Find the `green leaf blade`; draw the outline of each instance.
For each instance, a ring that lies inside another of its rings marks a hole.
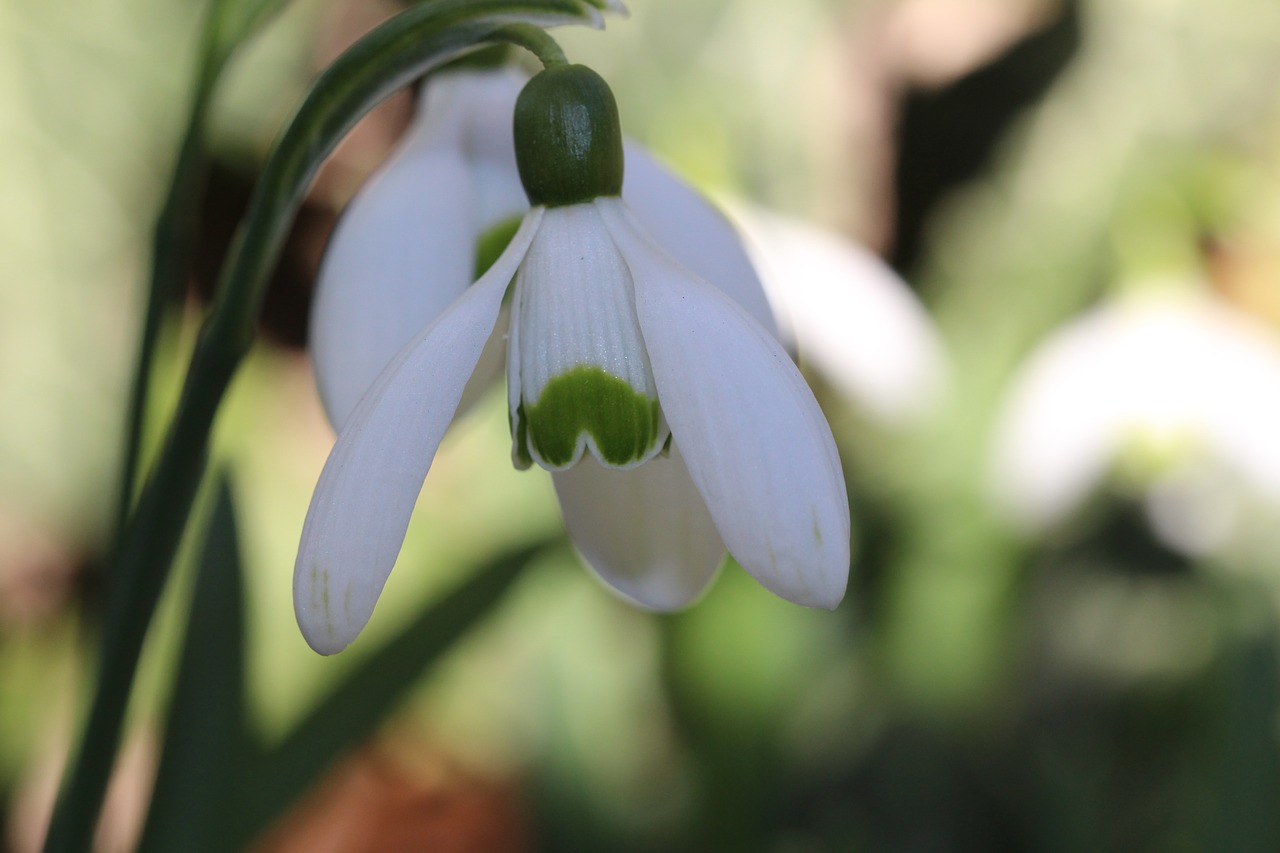
[[[153,794],[139,848],[144,853],[179,850],[195,852],[209,850],[223,820],[247,740],[244,693],[245,636],[242,567],[234,503],[226,480],[219,483],[200,561]]]
[[[244,769],[236,789],[235,805],[228,813],[230,849],[242,849],[301,796],[328,766],[356,745],[369,738],[419,680],[497,606],[519,576],[548,547],[545,542],[498,557],[442,599],[432,604],[342,681],[277,746],[261,754]]]

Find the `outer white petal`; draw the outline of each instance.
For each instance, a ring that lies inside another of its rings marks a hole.
[[[378,378],[341,432],[320,477],[303,528],[294,575],[295,614],[307,642],[321,654],[335,654],[351,642],[367,622],[400,549],[416,497],[469,378],[497,320],[506,288],[537,228],[541,211],[532,211],[509,247],[488,273],[405,348]]]
[[[396,353],[454,300],[472,281],[475,236],[469,222],[456,212],[467,207],[471,187],[460,154],[446,150],[421,151],[413,148],[401,152],[367,183],[348,206],[332,236],[318,276],[310,329],[310,349],[321,399],[334,427],[340,431],[361,397]]]
[[[722,290],[756,319],[764,328],[777,338],[778,327],[756,270],[738,233],[728,219],[697,191],[660,164],[641,145],[628,141],[625,147],[625,165],[623,198],[650,238],[688,270]]]
[[[835,385],[887,425],[901,424],[925,413],[937,403],[945,381],[946,363],[940,338],[924,308],[897,274],[869,251],[832,233],[783,217],[743,209],[734,211],[756,256],[766,292],[779,317],[784,336],[792,336],[802,354]]]
[[[830,608],[838,605],[847,584],[850,553],[850,520],[844,479],[831,431],[808,386],[777,340],[736,303],[656,250],[618,200],[601,199],[597,202],[633,275],[638,315],[661,400],[675,442],[680,443],[690,472],[731,555],[769,590],[796,603]]]
[[[684,607],[697,598],[711,582],[723,560],[726,548],[674,442],[669,457],[659,456],[628,472],[608,469],[589,456],[570,469],[553,475],[567,530],[582,556],[608,585],[636,603],[655,610],[670,611]]]

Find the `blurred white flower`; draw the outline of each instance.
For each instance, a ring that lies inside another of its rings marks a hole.
[[[507,367],[514,461],[520,468],[536,463],[552,472],[569,533],[592,567],[610,586],[647,607],[666,610],[686,605],[706,589],[727,551],[762,584],[784,598],[809,606],[834,607],[843,595],[849,567],[850,527],[843,475],[831,431],[801,375],[780,344],[750,262],[730,226],[690,189],[628,149],[629,175],[644,184],[633,215],[621,188],[621,131],[594,124],[583,136],[593,148],[584,153],[568,145],[570,167],[547,167],[547,140],[567,138],[562,124],[543,134],[523,134],[520,115],[576,117],[602,102],[608,87],[591,72],[576,66],[536,76],[520,101],[540,82],[539,97],[566,98],[553,109],[517,111],[517,136],[544,146],[519,164],[533,202],[503,253],[473,285],[456,287],[458,259],[437,266],[434,255],[411,254],[416,270],[389,256],[388,229],[413,246],[438,224],[454,237],[430,244],[439,252],[471,255],[475,237],[472,176],[445,184],[452,202],[421,210],[428,218],[398,219],[396,203],[411,196],[399,182],[434,180],[449,157],[427,146],[390,164],[361,202],[349,211],[335,237],[344,267],[327,266],[319,285],[348,295],[316,302],[317,324],[333,331],[314,341],[316,371],[339,436],[317,485],[302,533],[294,578],[295,610],[307,641],[323,654],[341,650],[363,629],[397,557],[421,483],[496,326],[512,279]],[[355,317],[372,301],[417,314],[416,334],[366,388],[366,360],[354,370],[346,357],[371,343],[372,325]],[[447,309],[431,311],[421,298],[395,302],[412,286],[455,293]],[[566,173],[573,188],[562,196],[559,180]],[[645,215],[656,217],[658,234],[651,235]],[[418,184],[417,191],[435,196],[434,184]],[[429,278],[444,268],[451,278]]]
[[[902,279],[875,254],[835,233],[786,217],[740,206],[732,210],[758,265],[766,294],[777,313],[783,339],[800,351],[800,355],[840,391],[885,425],[899,426],[925,415],[938,405],[946,383],[947,365],[943,345],[925,309]]]
[[[997,421],[991,467],[992,495],[1002,513],[1028,531],[1040,531],[1065,519],[1101,486],[1116,465],[1151,469],[1144,482],[1149,515],[1157,533],[1170,546],[1185,552],[1204,553],[1224,541],[1231,525],[1224,493],[1228,478],[1244,484],[1261,499],[1280,503],[1280,341],[1263,324],[1204,293],[1143,292],[1099,307],[1047,339],[1015,377]]]

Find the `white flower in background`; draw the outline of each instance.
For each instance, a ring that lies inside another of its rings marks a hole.
[[[793,343],[809,363],[847,397],[859,403],[872,417],[889,426],[903,425],[929,413],[938,405],[946,383],[947,365],[942,343],[925,309],[902,279],[876,255],[839,235],[796,220],[739,206],[733,212],[755,257],[770,304],[777,310],[783,338]]]
[[[654,239],[621,197],[622,139],[608,86],[589,70],[573,65],[544,72],[529,82],[516,105],[515,130],[520,173],[532,206],[501,256],[400,350],[349,412],[329,410],[341,431],[312,497],[295,568],[295,609],[305,637],[322,654],[340,651],[363,629],[397,556],[422,482],[499,318],[513,276],[507,367],[514,460],[522,468],[535,462],[552,472],[569,533],[590,564],[609,585],[646,607],[679,608],[696,598],[715,575],[726,548],[761,584],[790,601],[833,608],[843,596],[849,565],[849,516],[843,476],[829,427],[798,371],[776,339],[757,280],[729,226],[692,192],[663,173],[657,177],[672,191],[649,201],[683,227],[672,244]],[[378,258],[379,234],[350,246],[351,274],[376,283],[361,299],[385,299],[377,281],[399,263]],[[344,366],[341,352],[317,356],[317,372],[336,366],[335,387],[357,380]],[[453,216],[471,223],[467,180],[452,181]],[[365,333],[331,336],[329,345],[360,347]],[[418,286],[432,289],[433,258],[423,266]],[[326,279],[320,285],[358,290],[360,283]],[[475,239],[474,224],[454,230],[459,241]],[[627,159],[633,176],[652,167],[643,160]],[[683,265],[679,252],[696,250],[695,264]],[[321,320],[340,327],[341,316]]]
[[[992,465],[993,497],[1003,514],[1030,532],[1041,531],[1063,520],[1080,506],[1126,458],[1158,462],[1146,484],[1147,510],[1158,534],[1170,546],[1189,553],[1213,550],[1230,531],[1222,499],[1226,474],[1266,501],[1280,503],[1280,340],[1261,323],[1206,294],[1156,292],[1135,295],[1097,308],[1050,337],[1031,357],[1014,380],[997,423]]]

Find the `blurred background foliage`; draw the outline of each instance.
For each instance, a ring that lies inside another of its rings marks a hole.
[[[243,724],[246,749],[287,757],[288,735],[354,683],[325,751],[291,757],[316,786],[252,843],[257,850],[1265,851],[1280,848],[1279,501],[1248,494],[1249,520],[1225,546],[1189,554],[1151,523],[1145,492],[1169,453],[1132,444],[1077,512],[1030,532],[1001,517],[988,498],[991,443],[1010,382],[1038,344],[1073,318],[1162,281],[1210,295],[1280,335],[1280,4],[1255,0],[635,0],[630,20],[610,19],[608,32],[559,32],[570,57],[597,68],[616,89],[626,129],[709,192],[825,224],[889,257],[931,311],[951,362],[948,395],[922,423],[888,429],[815,375],[844,457],[854,512],[856,555],[849,597],[836,613],[806,611],[773,598],[730,565],[702,603],[674,617],[644,614],[614,599],[581,568],[563,542],[549,479],[511,470],[502,401],[493,396],[460,421],[435,462],[398,565],[370,628],[348,653],[326,660],[308,650],[292,619],[290,572],[310,491],[331,443],[302,349],[311,279],[335,215],[406,125],[412,100],[400,94],[370,116],[324,168],[300,217],[264,312],[263,341],[239,376],[217,425],[215,458],[232,485],[205,496],[210,533],[199,523],[151,637],[98,847],[125,851],[137,844],[158,765],[163,793],[189,783],[157,757],[177,747],[216,775],[207,739]],[[193,79],[202,4],[155,0],[1,0],[0,10],[0,648],[0,850],[36,850],[84,694],[101,599],[119,434],[153,221],[169,176]],[[316,71],[395,6],[350,0],[294,0],[236,59],[214,105],[213,165],[190,289],[166,324],[149,419],[154,435],[170,410],[197,319],[265,152]],[[422,613],[475,571],[528,547],[544,548],[491,615],[419,680]],[[243,603],[188,616],[188,601],[240,601],[238,591],[193,581],[200,552],[243,566]],[[181,659],[208,681],[174,676]],[[1257,399],[1280,399],[1280,387],[1254,387]],[[216,716],[243,704],[243,721]]]

